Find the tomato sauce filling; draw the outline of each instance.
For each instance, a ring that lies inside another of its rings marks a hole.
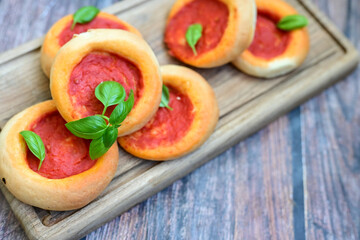
[[[189,130],[194,118],[193,105],[189,97],[185,94],[182,93],[168,85],[170,96],[169,106],[174,110],[170,110],[164,107],[160,107],[155,115],[143,128],[132,134],[124,137],[126,140],[127,144],[143,149],[153,149],[159,146],[169,146],[182,139]]]
[[[188,27],[193,24],[201,24],[203,28],[202,36],[196,45],[197,56],[207,52],[215,48],[219,43],[224,33],[228,23],[229,11],[225,4],[217,0],[194,0],[182,8],[172,17],[168,23],[165,34],[165,41],[169,49],[170,54],[180,59],[185,58],[191,58],[196,57],[187,42],[185,37]]]
[[[125,90],[128,97],[131,89],[133,90],[135,102],[134,106],[136,106],[137,100],[142,96],[143,83],[142,74],[135,64],[124,58],[114,54],[103,52],[93,52],[84,57],[78,65],[73,70],[70,77],[68,91],[73,105],[77,113],[84,117],[90,116],[96,114],[101,114],[103,110],[103,105],[95,96],[95,89],[97,85],[104,81],[115,81],[121,84]],[[110,115],[115,106],[113,106],[108,108],[106,115]]]
[[[278,29],[276,25],[280,18],[277,17],[265,12],[258,12],[255,35],[252,43],[248,49],[252,54],[258,57],[268,60],[276,57],[284,53],[289,43],[290,37],[289,33]]]
[[[79,34],[87,31],[90,29],[97,29],[101,28],[112,29],[117,29],[128,30],[125,26],[119,23],[109,19],[96,16],[93,20],[88,23],[82,24],[77,23],[73,29],[71,29],[71,28],[73,21],[70,21],[58,36],[59,45],[62,46],[66,43],[71,40],[74,34]]]
[[[39,159],[33,155],[29,149],[27,151],[27,161],[29,166],[32,170],[45,177],[51,179],[60,179],[75,175],[85,171],[93,167],[97,160],[91,160],[89,154],[89,149],[90,141],[76,137],[65,127],[65,121],[57,111],[43,116],[33,123],[30,129],[41,137],[45,147],[45,158],[38,172]]]

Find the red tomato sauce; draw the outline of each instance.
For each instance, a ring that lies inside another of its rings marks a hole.
[[[103,110],[103,105],[95,96],[95,89],[97,85],[104,81],[115,81],[121,84],[125,89],[127,96],[129,95],[131,88],[134,92],[135,104],[136,106],[137,100],[142,95],[143,83],[142,74],[135,64],[124,58],[114,54],[103,52],[93,52],[84,57],[78,65],[72,71],[69,82],[69,89],[68,91],[73,105],[77,112],[83,117],[85,117],[96,114],[101,114]],[[114,108],[114,106],[109,108],[106,114],[109,116]]]
[[[91,168],[96,162],[96,160],[91,160],[89,154],[89,147],[90,141],[79,138],[73,135],[65,126],[65,121],[57,111],[43,116],[33,123],[30,129],[40,136],[45,146],[45,158],[38,172],[39,159],[34,156],[28,148],[27,153],[27,159],[29,167],[34,171],[47,178],[52,179],[60,179],[81,173]]]
[[[276,24],[280,19],[267,13],[263,12],[258,12],[256,28],[254,39],[252,43],[248,49],[252,54],[258,57],[268,60],[276,57],[284,53],[289,43],[290,38],[290,34],[277,28]]]
[[[92,21],[88,23],[82,24],[77,23],[73,29],[71,31],[71,28],[73,21],[70,21],[58,36],[59,45],[62,46],[66,43],[71,40],[74,34],[80,34],[80,33],[88,31],[90,29],[97,29],[101,28],[112,29],[119,29],[128,30],[125,26],[119,23],[109,19],[104,18],[97,16]]]
[[[193,112],[194,108],[190,98],[186,95],[181,93],[168,85],[170,96],[169,106],[174,110],[170,110],[164,107],[160,107],[155,115],[143,128],[132,134],[124,137],[126,140],[127,144],[135,146],[142,149],[153,149],[159,146],[168,146],[173,144],[180,140],[188,131],[194,119],[194,114]]]
[[[219,43],[224,33],[228,23],[229,11],[225,4],[217,0],[194,0],[178,11],[170,20],[166,28],[165,37],[165,42],[169,49],[170,54],[180,59],[184,59],[196,57],[187,42],[185,37],[188,27],[193,24],[197,23],[203,26],[202,36],[196,45],[197,56],[207,52],[215,48]]]

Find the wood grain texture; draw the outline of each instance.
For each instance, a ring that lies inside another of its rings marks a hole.
[[[355,75],[353,82],[347,84],[346,92],[340,87],[350,81],[334,86],[341,89],[334,93],[330,93],[333,87],[320,97],[333,94],[332,98],[326,97],[321,101],[316,98],[299,109],[271,124],[264,130],[248,139],[170,187],[130,210],[86,237],[92,239],[158,239],[177,238],[182,239],[237,238],[256,239],[260,238],[301,239],[301,234],[305,235],[300,225],[306,226],[306,235],[310,240],[322,236],[326,238],[351,239],[359,236],[359,198],[358,193],[359,180],[358,175],[359,155],[356,151],[359,140],[355,130],[359,123],[358,114],[353,107],[358,99],[357,82],[360,76]],[[24,237],[18,224],[5,206],[0,212],[1,225],[0,238],[11,239]],[[357,31],[355,25],[359,14],[359,4],[354,0],[350,9],[354,14],[334,10],[340,8],[339,3],[335,1],[317,3],[332,6],[334,14],[347,14],[337,23],[340,27],[347,26],[345,32]],[[22,22],[28,29],[28,23],[41,16],[28,11],[35,4],[21,1],[0,1],[0,9],[9,8],[20,14],[26,10],[28,22]],[[64,6],[71,8],[70,12],[79,7],[80,3],[50,1],[39,5],[39,9],[46,8],[65,14],[67,10],[62,10]],[[14,39],[21,39],[36,34],[36,27],[32,31],[27,30],[13,33]],[[202,72],[205,77],[232,71],[230,66],[223,71],[217,69]],[[249,88],[249,95],[230,99],[230,103],[250,98],[257,88]],[[12,19],[14,25],[1,27],[0,31],[8,31],[4,36],[19,23]],[[301,194],[294,193],[293,189],[300,190],[305,187],[306,202]],[[148,40],[160,47],[162,38]],[[235,106],[228,103],[228,107],[222,109],[223,115]],[[320,101],[315,106],[306,110],[306,106],[314,101]],[[339,161],[338,150],[346,148]],[[55,17],[51,14],[46,17],[55,21],[61,16]],[[358,43],[359,32],[355,32],[355,43]],[[49,20],[41,20],[39,24],[48,24]],[[33,37],[41,36],[47,29],[43,30]],[[348,26],[345,19],[349,18],[352,25]],[[0,14],[12,14],[8,9]],[[339,136],[346,139],[339,144]],[[306,177],[303,182],[298,175]],[[334,132],[329,134],[328,127]],[[97,4],[93,1],[88,1],[87,3]],[[301,199],[305,206],[301,208]],[[43,98],[48,97],[43,91]],[[227,99],[220,99],[224,104]],[[216,87],[223,86],[212,83]],[[331,149],[337,145],[339,149]],[[144,21],[140,16],[138,21]],[[2,200],[2,206],[7,204]],[[342,206],[336,211],[338,205]]]
[[[302,125],[303,161],[305,168],[305,193],[307,197],[305,202],[306,236],[310,239],[360,239],[360,147],[360,112],[357,107],[360,100],[359,83],[360,71],[358,70],[344,81],[336,85],[315,99],[305,104],[302,108],[301,121]],[[356,0],[340,1],[319,1],[315,2],[324,7],[325,13],[331,17],[335,23],[360,50],[360,30],[359,26],[360,14],[360,2]]]

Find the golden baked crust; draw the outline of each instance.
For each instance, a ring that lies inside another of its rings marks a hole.
[[[232,62],[238,69],[250,75],[258,77],[271,78],[285,74],[293,70],[302,64],[308,54],[310,43],[308,33],[306,28],[290,31],[290,41],[284,53],[270,60],[268,60],[255,56],[247,49]],[[259,11],[273,13],[282,18],[289,15],[298,14],[296,10],[284,1],[280,0],[256,0],[256,4]]]
[[[172,65],[161,66],[161,71],[164,84],[168,84],[180,92],[187,95],[190,99],[194,107],[194,118],[192,123],[185,136],[175,143],[171,145],[161,146],[151,149],[144,149],[132,144],[127,140],[131,138],[131,135],[118,138],[118,141],[123,148],[128,152],[140,158],[151,160],[159,160],[163,161],[178,158],[187,154],[193,151],[199,147],[205,142],[215,129],[219,115],[218,104],[214,93],[211,87],[201,75],[190,69],[185,67]]]
[[[117,144],[114,144],[106,154],[99,158],[93,167],[79,174],[61,179],[51,179],[44,177],[30,169],[26,159],[27,147],[25,142],[19,133],[23,130],[28,129],[31,124],[46,113],[56,111],[55,101],[49,100],[30,107],[19,113],[9,120],[0,135],[0,178],[5,180],[7,189],[19,200],[30,205],[45,209],[61,211],[76,209],[84,206],[97,197],[106,187],[112,179],[116,171],[119,156]]]
[[[210,68],[223,65],[231,61],[243,52],[252,42],[254,34],[256,22],[256,6],[254,0],[218,0],[227,5],[229,12],[228,24],[219,44],[214,48],[196,57],[188,58],[182,57],[180,60],[187,64],[201,68]],[[167,20],[168,24],[173,16],[187,4],[194,0],[177,0],[173,6]]]
[[[68,92],[70,76],[75,66],[87,55],[92,52],[101,51],[113,53],[129,60],[136,65],[141,72],[143,80],[143,88],[141,96],[132,110],[119,129],[119,136],[127,135],[143,127],[151,118],[155,113],[159,105],[161,99],[162,83],[158,61],[151,49],[143,39],[132,33],[123,30],[105,29],[95,29],[78,35],[61,48],[56,57],[51,71],[50,86],[52,96],[60,113],[67,122],[76,120],[83,117],[74,109]]]
[[[50,29],[45,36],[45,38],[41,50],[41,57],[40,55],[41,65],[42,69],[47,77],[50,78],[50,72],[52,64],[57,53],[61,47],[59,44],[58,37],[63,30],[73,19],[73,15],[67,15],[55,23]],[[103,12],[99,12],[98,16],[102,18],[108,19],[118,23],[126,27],[127,31],[129,31],[141,37],[141,33],[134,27],[111,14]]]

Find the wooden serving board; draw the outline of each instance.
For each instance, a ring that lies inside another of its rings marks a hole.
[[[30,239],[77,239],[105,223],[179,179],[246,137],[260,129],[275,119],[344,77],[358,65],[358,53],[345,37],[307,0],[288,0],[302,14],[306,15],[310,21],[309,30],[311,38],[311,49],[308,57],[302,67],[285,76],[270,80],[256,79],[243,74],[230,64],[216,68],[204,70],[195,69],[207,79],[214,89],[219,103],[220,111],[220,120],[214,133],[202,147],[188,156],[170,162],[152,162],[135,158],[121,150],[118,170],[114,179],[102,194],[90,204],[79,210],[63,212],[48,211],[32,207],[19,201],[8,192],[5,186],[1,183],[1,189],[15,214]],[[0,55],[0,129],[15,114],[31,105],[50,98],[49,82],[40,69],[40,52],[41,38]],[[167,54],[163,41],[164,26],[167,15],[174,1],[160,0],[125,0],[104,10],[114,14],[138,28],[154,50],[161,64],[175,63],[181,64]]]

